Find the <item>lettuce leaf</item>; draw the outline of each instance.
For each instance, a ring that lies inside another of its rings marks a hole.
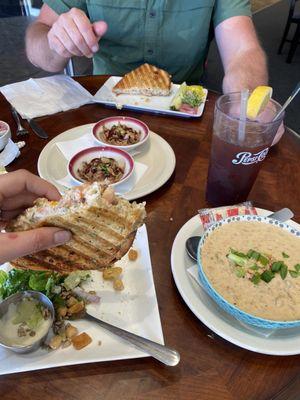
[[[50,298],[54,296],[51,290],[65,278],[57,273],[53,272],[41,271],[25,270],[11,269],[7,275],[4,271],[0,271],[0,295],[3,299],[13,294],[21,291],[30,290],[34,290],[42,292]]]

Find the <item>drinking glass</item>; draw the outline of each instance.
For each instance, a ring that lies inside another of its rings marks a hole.
[[[264,110],[255,121],[246,119],[244,122],[240,120],[240,115],[241,93],[231,93],[222,96],[217,100],[214,113],[213,134],[210,161],[207,182],[206,195],[206,199],[210,205],[216,206],[236,204],[246,200],[259,172],[263,161],[266,157],[277,131],[284,117],[284,113],[277,119],[273,120],[277,113],[281,110],[281,106],[275,100],[270,100]]]

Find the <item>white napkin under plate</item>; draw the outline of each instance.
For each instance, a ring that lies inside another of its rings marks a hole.
[[[9,84],[1,87],[0,90],[7,100],[17,111],[23,118],[28,119],[53,114],[59,112],[77,108],[85,104],[94,102],[93,96],[77,82],[70,77],[65,75],[57,75],[48,77],[35,79],[32,78],[25,81]]]
[[[244,323],[239,320],[235,319],[237,323],[238,324],[239,324],[246,330],[257,335],[267,338],[271,336],[276,330],[277,329],[268,329],[257,327]],[[204,290],[205,290],[199,278],[198,272],[198,268],[197,264],[195,264],[190,267],[187,270],[189,274],[200,287]]]
[[[61,152],[68,161],[78,152],[86,148],[98,145],[98,143],[94,141],[93,137],[89,132],[79,138],[71,141],[57,142],[56,145]],[[134,170],[130,178],[123,183],[116,185],[114,188],[117,194],[121,194],[122,195],[132,190],[148,169],[148,166],[142,163],[135,161],[134,166]],[[68,188],[79,184],[75,181],[67,174],[66,176],[60,179],[56,182]]]

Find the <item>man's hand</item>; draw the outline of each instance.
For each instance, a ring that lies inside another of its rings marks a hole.
[[[91,58],[99,49],[98,43],[100,39],[105,33],[107,29],[107,24],[103,21],[99,21],[92,24],[84,12],[76,8],[73,8],[66,13],[60,15],[53,24],[47,35],[50,49],[65,58],[70,58],[73,56],[83,56]]]
[[[40,197],[45,197],[51,200],[59,200],[60,195],[56,188],[46,181],[32,174],[25,170],[20,170],[0,176],[0,206],[1,212],[0,216],[1,220],[0,222],[2,229],[6,222],[20,214],[26,208],[33,205],[34,200]],[[71,233],[57,228],[44,227],[23,232],[5,233],[0,233],[0,264],[14,259],[20,256],[29,254],[65,243],[71,239]]]

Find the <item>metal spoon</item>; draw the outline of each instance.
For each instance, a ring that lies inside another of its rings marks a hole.
[[[195,236],[188,238],[186,241],[186,250],[188,254],[193,260],[197,261],[197,251],[199,243],[201,236]],[[277,220],[281,222],[284,222],[290,219],[294,216],[293,212],[289,209],[288,208],[284,208],[282,209],[269,215],[268,214],[268,218],[272,218]]]
[[[117,327],[95,317],[88,313],[85,314],[85,319],[95,322],[105,329],[118,336],[125,340],[137,348],[168,366],[175,366],[179,363],[180,359],[179,353],[175,350],[142,337]]]

